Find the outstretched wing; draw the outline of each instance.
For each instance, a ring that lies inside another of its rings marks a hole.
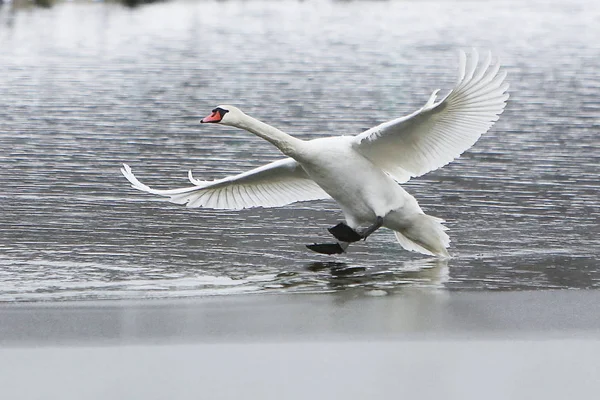
[[[194,186],[183,188],[167,190],[153,189],[141,183],[134,175],[128,165],[124,164],[121,172],[134,188],[152,194],[169,198],[171,202],[178,204],[185,204],[189,207],[202,207],[218,209],[239,209],[257,207],[278,207],[296,202],[331,198],[315,182],[311,180],[299,164],[291,158],[285,158],[251,170],[241,174],[213,181],[201,181],[194,179],[190,171],[188,175],[191,182]]]
[[[479,64],[478,52],[474,51],[469,58],[461,50],[460,57],[459,79],[454,89],[440,102],[435,101],[439,89],[434,92],[423,107],[410,115],[384,123],[355,136],[355,144],[358,151],[401,183],[446,165],[472,146],[482,134],[488,131],[503,111],[509,96],[506,92],[509,86],[504,80],[507,72],[499,72],[500,67],[497,62],[491,67],[491,53],[489,53],[483,63]]]

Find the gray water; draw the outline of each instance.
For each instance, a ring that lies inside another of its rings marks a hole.
[[[130,9],[116,4],[61,3],[49,9],[0,7],[0,301],[22,301],[175,297],[256,292],[315,292],[351,290],[375,296],[411,288],[463,290],[507,290],[600,287],[599,190],[600,138],[600,6],[594,1],[508,2],[384,2],[282,1],[179,2],[175,1]],[[237,173],[281,157],[275,148],[245,132],[221,126],[200,126],[199,120],[219,103],[235,103],[246,112],[303,139],[339,134],[352,134],[419,108],[435,88],[450,89],[455,81],[458,49],[491,49],[508,71],[511,97],[506,110],[492,130],[456,162],[405,185],[427,213],[446,219],[452,241],[450,261],[437,261],[401,250],[391,232],[382,230],[341,257],[328,257],[309,252],[303,245],[330,240],[326,229],[343,218],[333,201],[301,203],[278,209],[254,209],[233,212],[183,208],[133,190],[118,172],[122,162],[128,163],[143,183],[162,188],[186,186],[188,168],[199,178],[210,179]]]

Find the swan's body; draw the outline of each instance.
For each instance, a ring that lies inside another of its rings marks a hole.
[[[228,209],[239,209],[253,207],[276,207],[299,201],[333,198],[341,207],[348,227],[355,231],[365,225],[371,225],[364,237],[381,226],[394,230],[398,240],[405,249],[448,258],[449,239],[441,220],[424,214],[416,200],[398,184],[447,164],[473,145],[481,135],[491,127],[503,110],[508,96],[506,92],[508,85],[503,83],[506,73],[499,73],[499,65],[490,67],[491,54],[480,67],[475,51],[469,60],[461,52],[459,80],[455,88],[440,102],[435,102],[437,91],[433,93],[428,102],[413,114],[384,123],[355,136],[337,136],[304,141],[293,137],[275,128],[248,116],[233,106],[220,106],[201,122],[220,123],[241,128],[253,133],[277,146],[288,157],[241,174],[210,182],[196,180],[189,172],[189,179],[195,186],[170,190],[155,190],[139,182],[126,164],[122,171],[134,188],[153,194],[169,197],[172,202],[189,206]]]
[[[354,146],[354,137],[348,136],[340,136],[309,141],[294,158],[300,163],[310,178],[338,203],[342,210],[349,226],[356,229],[361,225],[372,223],[379,216],[386,216],[391,211],[405,207],[413,200],[411,205],[416,212],[420,212],[419,206],[410,195],[387,174],[358,152]]]

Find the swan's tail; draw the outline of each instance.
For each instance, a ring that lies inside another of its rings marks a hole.
[[[449,245],[450,240],[448,235],[444,232],[448,229],[442,223],[444,220],[424,214],[417,214],[410,220],[410,224],[406,225],[399,229],[393,228],[397,239],[400,244],[404,249],[434,256],[449,258],[450,256],[446,249]]]

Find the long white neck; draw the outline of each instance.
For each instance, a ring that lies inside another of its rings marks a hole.
[[[297,152],[303,141],[285,133],[278,129],[245,114],[243,115],[235,125],[235,126],[246,130],[268,141],[274,145],[285,154],[290,156]]]

